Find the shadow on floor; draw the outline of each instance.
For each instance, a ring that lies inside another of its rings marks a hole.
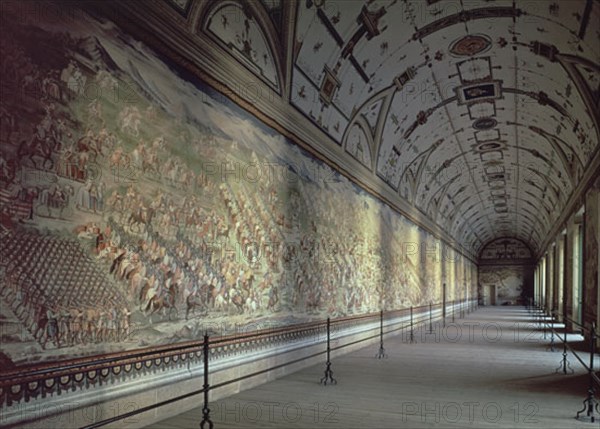
[[[571,395],[575,397],[581,397],[582,401],[586,398],[590,378],[588,374],[582,372],[571,375],[567,375],[551,373],[543,375],[511,380],[507,380],[522,389],[531,392],[547,393],[552,392],[563,394]]]

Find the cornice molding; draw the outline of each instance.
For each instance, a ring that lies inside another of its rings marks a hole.
[[[535,259],[481,259],[478,264],[480,268],[483,267],[487,267],[494,266],[492,267],[507,266],[532,267],[536,266]]]

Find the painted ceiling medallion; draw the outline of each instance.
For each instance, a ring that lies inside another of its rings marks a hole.
[[[479,34],[472,35],[468,35],[461,38],[452,43],[450,49],[450,53],[456,56],[472,56],[483,52],[487,50],[491,47],[491,40],[486,36]]]
[[[325,106],[329,106],[331,103],[334,96],[335,91],[340,87],[341,83],[338,78],[335,70],[332,71],[326,64],[324,67],[324,75],[323,80],[321,86],[319,97]]]
[[[485,118],[480,118],[474,121],[473,126],[476,130],[487,130],[492,128],[496,126],[497,122],[494,118],[484,117]]]

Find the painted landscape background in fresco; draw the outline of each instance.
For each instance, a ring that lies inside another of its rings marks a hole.
[[[447,281],[454,298],[464,297],[464,286],[471,277],[472,264],[452,254],[442,254],[437,241],[246,113],[199,83],[189,83],[142,45],[110,25],[85,18],[49,23],[18,20],[7,6],[3,14],[3,36],[0,41],[2,91],[0,164],[1,310],[3,367],[47,360],[125,350],[198,338],[206,328],[218,334],[349,314],[362,313],[441,301],[441,281]]]

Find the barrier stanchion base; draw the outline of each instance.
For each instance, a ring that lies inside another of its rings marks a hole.
[[[204,407],[202,411],[203,413],[203,419],[200,424],[200,429],[204,429],[207,425],[208,429],[212,429],[214,428],[214,424],[210,418],[209,416],[210,410],[209,408],[205,407]]]
[[[580,421],[594,423],[596,420],[595,412],[600,414],[599,403],[594,396],[594,389],[590,388],[588,391],[588,396],[583,402],[583,408],[579,411],[577,413],[575,418]],[[585,411],[585,415],[580,415],[584,413]]]
[[[326,385],[329,384],[337,384],[337,380],[333,378],[333,372],[331,369],[331,362],[327,362],[327,364],[324,377],[320,380],[320,384]]]
[[[561,372],[565,375],[569,375],[574,374],[575,371],[571,368],[570,364],[567,359],[565,355],[563,355],[563,359],[561,359],[559,366],[555,371],[556,375],[557,374]]]
[[[383,359],[388,357],[383,346],[384,345],[381,345],[378,352],[375,357],[379,359]]]

